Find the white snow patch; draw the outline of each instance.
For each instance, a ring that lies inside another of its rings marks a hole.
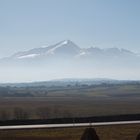
[[[68,40],[65,40],[65,41],[61,43],[61,45],[65,45],[68,44]]]
[[[84,52],[82,52],[78,55],[83,56],[81,55],[86,55],[88,53]]]
[[[87,56],[88,54],[89,53],[82,51],[84,52],[82,52],[77,55],[76,54],[76,58],[79,58],[83,56]]]
[[[28,54],[30,55],[25,55],[18,57],[18,59],[31,58],[33,58],[39,55],[40,54]]]
[[[68,44],[68,40],[65,40],[65,41],[59,44],[53,48],[48,51],[47,53],[54,54],[54,51],[58,48],[64,46],[62,45],[67,45]]]

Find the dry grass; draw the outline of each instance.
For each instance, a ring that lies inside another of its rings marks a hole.
[[[0,131],[0,140],[79,140],[85,129],[86,128],[80,127],[82,128],[73,128],[49,129],[37,129],[19,130],[6,130]],[[107,126],[103,126],[93,127],[95,128],[97,133],[101,140],[136,140],[136,136],[140,133],[140,124],[135,124],[131,125],[117,125]]]
[[[55,118],[60,117],[67,117],[72,116],[77,117],[96,116],[110,115],[123,114],[139,114],[140,112],[140,108],[139,110],[140,104],[140,97],[134,98],[110,98],[112,99],[104,98],[89,97],[87,98],[77,97],[69,98],[71,97],[59,98],[54,98],[56,97],[48,98],[16,98],[12,97],[14,98],[4,98],[0,99],[0,115],[3,110],[7,112],[8,112],[10,119],[14,118],[13,114],[13,110],[18,107],[19,108],[21,108],[29,114],[29,118],[32,119],[40,119],[40,116],[38,116],[38,110],[40,110],[40,108],[48,108],[47,114],[48,114],[47,118],[51,117]]]

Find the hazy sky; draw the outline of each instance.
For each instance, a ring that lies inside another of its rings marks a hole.
[[[116,47],[129,49],[140,53],[140,0],[0,0],[0,57],[6,56],[12,54],[17,51],[23,50],[27,50],[32,48],[39,47],[46,44],[52,44],[65,39],[69,39],[73,41],[82,47],[98,46],[102,48],[107,47]]]

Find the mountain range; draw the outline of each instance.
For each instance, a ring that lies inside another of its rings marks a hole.
[[[103,78],[128,79],[140,79],[140,73],[139,75],[140,65],[140,57],[138,54],[126,49],[110,48],[103,49],[95,47],[83,48],[80,47],[70,40],[65,40],[56,44],[32,49],[31,50],[18,52],[8,57],[0,59],[0,68],[1,66],[0,75],[1,79],[8,81],[32,81],[53,79],[60,78],[94,78],[98,77]]]
[[[18,52],[9,57],[3,59],[8,60],[8,59],[17,60],[32,60],[37,58],[43,58],[47,59],[48,57],[52,57],[54,58],[59,56],[60,58],[63,57],[69,57],[70,59],[74,58],[97,57],[103,57],[110,58],[108,57],[114,58],[119,57],[123,58],[125,57],[129,58],[136,57],[140,57],[135,53],[125,49],[112,48],[102,49],[95,47],[85,48],[81,48],[77,45],[71,41],[69,40],[64,40],[54,45],[39,47],[41,48],[36,48],[26,51],[24,51]]]

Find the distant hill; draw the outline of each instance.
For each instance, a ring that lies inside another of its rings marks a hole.
[[[0,86],[3,87],[9,87],[7,86],[16,87],[43,87],[41,86],[46,87],[62,87],[73,86],[71,87],[75,86],[78,87],[78,86],[82,87],[83,86],[92,86],[96,85],[95,86],[99,85],[103,86],[101,85],[109,85],[126,84],[140,84],[140,81],[125,80],[121,80],[107,79],[98,78],[94,79],[76,79],[69,78],[65,79],[61,79],[46,81],[31,82],[19,83],[0,83]]]

